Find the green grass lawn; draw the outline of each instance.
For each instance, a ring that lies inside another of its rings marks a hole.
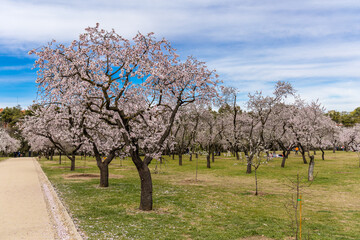
[[[9,158],[10,157],[0,157],[0,162]]]
[[[254,174],[245,174],[246,167],[243,161],[238,161],[232,157],[217,157],[211,169],[207,169],[205,156],[199,157],[198,181],[195,183],[195,159],[190,163],[188,155],[183,158],[183,166],[178,166],[178,161],[167,157],[158,174],[154,173],[156,161],[151,164],[154,192],[154,211],[144,212],[138,210],[140,195],[140,182],[136,169],[129,158],[121,162],[117,157],[110,165],[110,188],[99,188],[99,178],[89,178],[99,172],[94,160],[89,158],[85,161],[78,158],[76,162],[77,170],[71,174],[69,160],[63,161],[62,166],[57,163],[57,157],[52,161],[41,160],[42,167],[56,188],[80,229],[90,239],[240,239],[257,236],[250,239],[292,239],[291,218],[285,206],[291,202],[293,191],[288,187],[289,179],[295,180],[297,174],[303,177],[303,184],[307,184],[307,173],[308,165],[303,164],[300,155],[296,156],[292,153],[284,169],[280,168],[281,159],[277,158],[259,168],[258,172],[260,196],[254,196],[255,187]],[[357,154],[349,152],[327,152],[325,162],[318,153],[315,157],[315,171],[317,177],[311,186],[303,189],[303,227],[303,239],[309,235],[311,239],[360,239],[360,170]],[[72,174],[90,176],[86,179],[75,178]]]

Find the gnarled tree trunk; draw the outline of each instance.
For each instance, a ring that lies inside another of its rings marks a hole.
[[[182,154],[179,150],[179,166],[182,166]]]
[[[304,165],[305,164],[307,164],[307,162],[305,154],[305,150],[301,144],[298,145],[300,146],[299,149],[300,150],[302,157]]]
[[[207,158],[207,168],[211,168],[210,157],[210,153],[208,153]]]
[[[246,173],[248,174],[252,173],[251,164],[251,162],[248,162],[247,165],[247,169]]]
[[[246,173],[249,174],[252,172],[252,158],[249,156],[247,151],[244,152],[247,160],[247,168]]]
[[[71,169],[71,171],[75,171],[75,160],[76,158],[75,153],[73,153],[71,159],[70,157],[71,165],[70,171]]]
[[[148,211],[152,210],[153,206],[152,195],[153,190],[150,170],[146,164],[142,164],[141,168],[137,168],[139,175],[141,183],[141,194],[140,205],[139,209],[141,210]]]
[[[103,162],[102,164],[98,164],[98,166],[100,170],[100,185],[98,186],[103,187],[108,187],[109,185],[109,171],[108,164]]]
[[[324,158],[325,153],[323,149],[321,147],[320,149],[322,153],[322,160],[326,160]]]
[[[308,181],[313,181],[314,177],[313,174],[315,161],[314,163],[314,156],[310,156],[310,159],[308,173]]]
[[[285,163],[287,158],[286,153],[286,151],[283,151],[283,156],[281,166],[283,169],[285,167]]]
[[[138,151],[130,151],[131,156],[132,160],[136,167],[140,178],[141,185],[141,189],[140,204],[139,209],[144,211],[148,211],[152,210],[153,204],[152,195],[153,191],[151,174],[150,170],[147,166],[151,163],[152,157],[146,156],[145,156],[144,160],[141,159]]]

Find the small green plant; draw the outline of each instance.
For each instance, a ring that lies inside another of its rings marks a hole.
[[[295,180],[287,178],[288,182],[286,185],[290,191],[290,197],[284,205],[289,217],[291,221],[290,228],[292,229],[292,233],[296,240],[302,240],[302,228],[304,220],[302,214],[303,198],[304,188],[308,188],[312,185],[313,181],[309,183],[307,182],[303,183],[305,178],[301,178],[299,172],[296,176]],[[310,239],[309,231],[308,233],[308,239]]]

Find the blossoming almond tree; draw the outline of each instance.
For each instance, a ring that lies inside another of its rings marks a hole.
[[[360,124],[357,124],[350,130],[354,133],[351,135],[355,135],[354,141],[350,144],[350,148],[354,151],[355,151],[358,157],[359,161],[359,168],[360,166]]]
[[[194,103],[193,105],[185,108],[180,111],[174,125],[172,136],[176,151],[178,153],[179,161],[179,165],[182,166],[182,156],[184,152],[187,149],[190,156],[190,161],[192,161],[192,150],[188,148],[193,142],[195,135],[198,130],[199,120],[200,122],[200,116],[196,110]]]
[[[114,30],[110,31],[100,30],[98,23],[96,27],[86,29],[86,33],[80,35],[79,40],[75,40],[68,46],[61,44],[55,45],[55,40],[39,50],[29,52],[38,56],[35,66],[39,69],[37,81],[42,100],[48,102],[60,102],[64,104],[77,104],[84,105],[91,111],[98,114],[104,122],[119,129],[123,140],[138,171],[141,183],[141,191],[140,210],[152,210],[152,185],[151,174],[148,166],[154,158],[159,157],[166,144],[176,116],[181,108],[195,101],[204,102],[211,101],[217,94],[216,86],[218,82],[217,77],[213,71],[208,70],[204,64],[191,57],[184,62],[180,62],[178,56],[168,41],[164,39],[159,41],[155,40],[152,33],[145,35],[139,33],[130,41],[116,34]],[[144,158],[140,157],[143,152]]]
[[[17,151],[20,147],[20,142],[16,139],[10,136],[7,131],[1,128],[0,129],[0,152],[9,153]]]
[[[100,120],[98,116],[81,105],[63,106],[56,104],[41,106],[37,106],[37,108],[31,116],[27,116],[20,124],[20,128],[24,136],[29,142],[33,150],[41,150],[49,146],[54,147],[61,153],[67,156],[71,162],[71,171],[75,170],[75,154],[81,150],[93,153],[96,159],[100,172],[100,187],[108,187],[108,166],[115,156],[115,153],[123,148],[123,142],[120,134],[116,127],[111,126]]]
[[[241,110],[237,103],[237,89],[232,87],[223,87],[223,92],[224,100],[229,109],[223,113],[223,116],[225,123],[228,127],[225,128],[223,134],[225,140],[234,154],[236,155],[237,160],[240,160],[239,152],[241,147],[241,135],[242,133],[241,128],[243,127],[239,119],[240,114],[241,116]]]
[[[293,104],[281,104],[276,105],[273,113],[270,119],[267,129],[267,136],[269,143],[268,145],[273,146],[278,146],[282,152],[282,158],[281,167],[284,168],[286,160],[288,157],[291,151],[296,144],[296,140],[294,134],[290,131],[289,126],[290,120],[293,115],[294,108],[295,108]]]
[[[31,116],[26,116],[19,124],[19,126],[25,139],[29,141],[30,145],[36,147],[37,143],[36,142],[44,138],[48,140],[55,148],[63,154],[66,155],[71,162],[71,171],[75,171],[75,154],[80,149],[84,142],[84,137],[80,128],[79,129],[79,124],[83,124],[84,116],[79,112],[75,111],[69,107],[63,108],[57,105],[47,105],[45,106],[38,106],[37,108]]]
[[[306,163],[305,152],[308,152],[308,156],[310,160],[309,165],[308,177],[309,181],[312,181],[314,177],[313,175],[314,165],[314,155],[310,155],[310,149],[321,148],[323,153],[323,147],[330,145],[330,142],[326,141],[326,136],[328,133],[327,129],[331,127],[331,125],[327,125],[329,118],[324,115],[324,109],[318,101],[314,101],[310,103],[305,103],[299,100],[298,104],[296,114],[293,115],[291,127],[296,138],[303,158],[304,163]]]
[[[356,143],[357,133],[356,128],[352,127],[342,127],[339,134],[339,140],[341,144],[343,144],[344,147],[347,152],[350,148],[351,149],[353,150],[352,146],[354,146],[355,141]]]
[[[84,123],[81,127],[84,135],[87,139],[87,144],[82,145],[82,149],[93,154],[95,157],[98,167],[100,171],[100,187],[109,187],[109,165],[116,156],[119,155],[123,158],[128,155],[124,150],[125,144],[122,137],[122,133],[116,126],[108,124],[101,120],[101,116],[97,116],[97,113],[91,112],[87,112],[86,117]]]
[[[289,83],[279,81],[276,85],[272,96],[264,96],[261,92],[257,92],[254,94],[249,94],[249,99],[247,103],[247,107],[249,112],[241,114],[241,118],[243,118],[243,122],[247,125],[247,129],[244,131],[243,142],[244,140],[243,147],[246,155],[247,161],[247,169],[246,173],[251,173],[252,159],[266,149],[268,144],[268,140],[265,133],[269,130],[269,126],[271,122],[271,117],[278,115],[274,112],[277,105],[281,104],[287,96],[294,94],[295,91]]]
[[[335,146],[333,142],[334,138],[334,134],[335,135],[337,131],[337,127],[335,122],[331,120],[332,119],[328,116],[322,115],[319,119],[319,126],[316,133],[313,145],[314,145],[314,147],[319,149],[322,153],[322,160],[325,160],[325,153],[324,149]]]

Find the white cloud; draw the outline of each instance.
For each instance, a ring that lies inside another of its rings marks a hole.
[[[291,80],[305,99],[311,99],[317,95],[328,109],[334,108],[350,110],[358,105],[359,99],[354,87],[359,87],[360,42],[358,38],[360,34],[360,1],[350,0],[311,0],[297,1],[279,0],[275,1],[261,0],[222,1],[216,0],[183,1],[147,0],[136,1],[58,0],[54,1],[36,0],[27,1],[23,0],[12,1],[8,0],[0,0],[0,22],[5,24],[0,24],[0,52],[21,52],[44,44],[52,39],[60,41],[70,41],[77,38],[86,26],[94,26],[98,21],[104,29],[114,28],[121,35],[130,39],[138,31],[145,32],[155,32],[158,38],[165,37],[174,43],[174,47],[180,46],[180,52],[194,55],[207,62],[209,67],[217,69],[226,84],[238,87],[245,93],[261,89],[270,93],[276,80]],[[330,84],[326,79],[332,80]]]
[[[331,42],[322,44],[314,43],[303,43],[302,45],[290,46],[278,46],[275,48],[270,47],[259,49],[253,49],[241,50],[233,49],[233,53],[227,53],[225,56],[214,59],[207,64],[212,68],[216,68],[221,77],[224,79],[225,85],[230,85],[241,89],[243,100],[248,92],[253,92],[257,90],[261,90],[266,94],[271,94],[275,82],[279,80],[291,82],[301,96],[303,98],[309,101],[319,99],[327,109],[345,110],[349,111],[359,106],[360,102],[360,96],[357,90],[360,86],[360,42]]]
[[[64,41],[74,39],[85,27],[100,22],[104,28],[116,28],[118,32],[127,37],[133,36],[137,31],[148,32],[152,31],[169,38],[177,37],[184,38],[209,38],[216,41],[247,41],[252,39],[306,36],[311,36],[315,37],[359,30],[359,26],[353,24],[354,20],[359,19],[359,14],[349,11],[360,7],[359,3],[355,1],[348,1],[342,5],[335,2],[321,1],[305,1],[299,2],[279,1],[200,1],[82,1],[17,1],[1,0],[0,21],[8,24],[1,24],[0,31],[2,38],[15,39],[23,41],[47,41],[54,38]],[[331,18],[326,14],[331,14]]]
[[[30,69],[34,66],[31,64],[29,65],[24,65],[8,66],[0,66],[0,71],[15,71],[27,69]],[[1,82],[1,78],[0,76],[0,80]]]

